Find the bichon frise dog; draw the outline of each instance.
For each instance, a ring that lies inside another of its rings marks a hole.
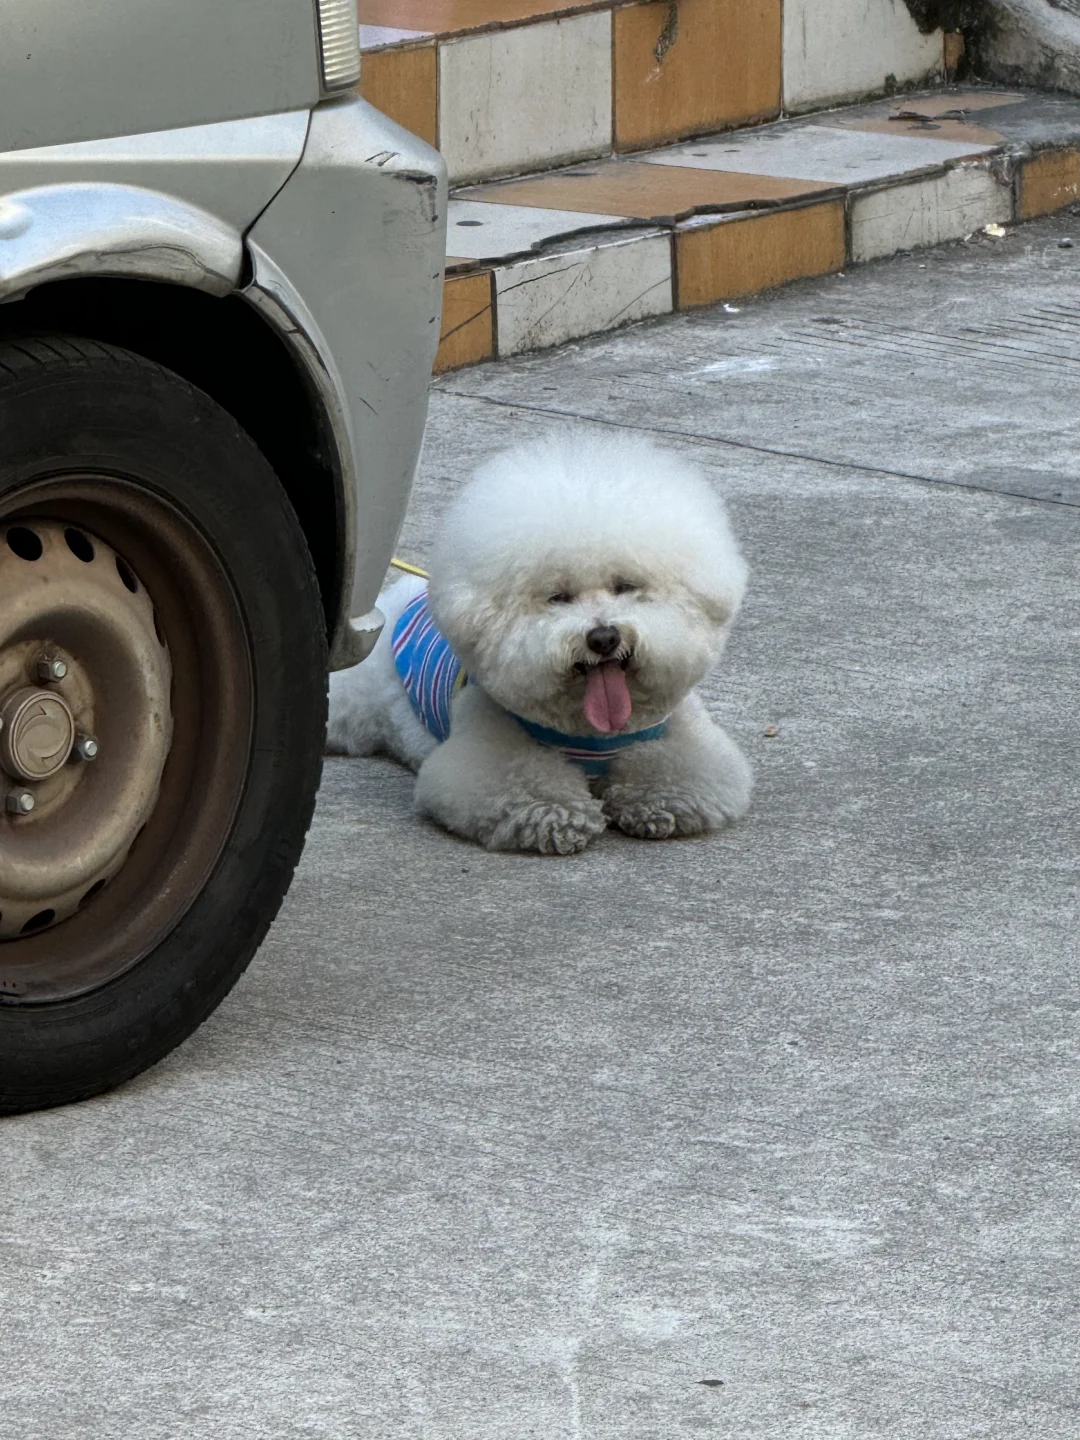
[[[496,850],[577,853],[610,824],[632,836],[659,839],[714,830],[746,812],[750,796],[751,770],[737,747],[710,718],[695,688],[719,658],[743,595],[747,573],[721,504],[693,464],[638,438],[572,432],[498,455],[483,465],[450,507],[432,558],[430,582],[409,577],[392,585],[378,601],[388,623],[371,657],[358,668],[331,676],[329,751],[354,755],[388,753],[418,771],[416,808],[451,831]]]

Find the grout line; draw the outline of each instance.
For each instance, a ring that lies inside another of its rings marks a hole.
[[[610,123],[611,145],[612,155],[618,153],[617,146],[617,106],[616,102],[617,90],[616,39],[616,26],[614,14],[612,11],[610,30]]]
[[[755,444],[723,436],[708,435],[655,425],[638,425],[550,407],[537,406],[459,390],[446,388],[438,390],[439,394],[479,401],[496,407],[575,420],[585,423],[632,431],[666,436],[674,439],[733,448],[753,453],[800,461],[863,474],[885,476],[943,488],[965,491],[981,495],[990,494],[1041,505],[1048,505],[1070,509],[1080,509],[1080,502],[1044,498],[1006,490],[992,489],[972,483],[888,469],[884,467],[833,459],[811,454]]]
[[[499,342],[498,305],[498,293],[495,268],[490,268],[489,273],[489,301],[492,319],[492,348],[491,352],[493,360],[500,357]]]

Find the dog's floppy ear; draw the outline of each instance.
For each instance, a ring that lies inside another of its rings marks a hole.
[[[732,623],[740,608],[747,584],[748,566],[732,543],[724,559],[722,570],[718,568],[712,572],[693,577],[690,582],[690,589],[710,623],[719,628]]]
[[[702,598],[703,607],[708,618],[716,627],[721,627],[729,623],[734,617],[738,608],[738,603],[730,596],[707,596]]]

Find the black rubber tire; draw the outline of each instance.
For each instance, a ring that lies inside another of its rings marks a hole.
[[[248,770],[227,841],[203,886],[169,935],[126,972],[91,992],[47,1004],[0,1003],[0,1113],[14,1113],[72,1102],[113,1087],[158,1061],[188,1036],[223,999],[252,958],[289,886],[309,825],[320,774],[326,722],[326,635],[319,591],[305,539],[282,487],[261,453],[227,412],[180,377],[138,355],[92,341],[53,335],[0,343],[0,504],[25,482],[39,456],[46,467],[130,476],[163,494],[198,527],[233,586],[248,637],[254,711]]]

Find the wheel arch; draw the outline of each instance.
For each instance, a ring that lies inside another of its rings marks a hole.
[[[117,345],[165,366],[205,392],[233,416],[254,441],[278,475],[306,538],[318,580],[329,640],[343,608],[347,553],[347,521],[340,462],[330,418],[303,365],[268,321],[237,294],[220,297],[180,285],[140,279],[88,277],[56,281],[36,287],[20,300],[0,306],[0,339],[40,330],[64,332]]]

